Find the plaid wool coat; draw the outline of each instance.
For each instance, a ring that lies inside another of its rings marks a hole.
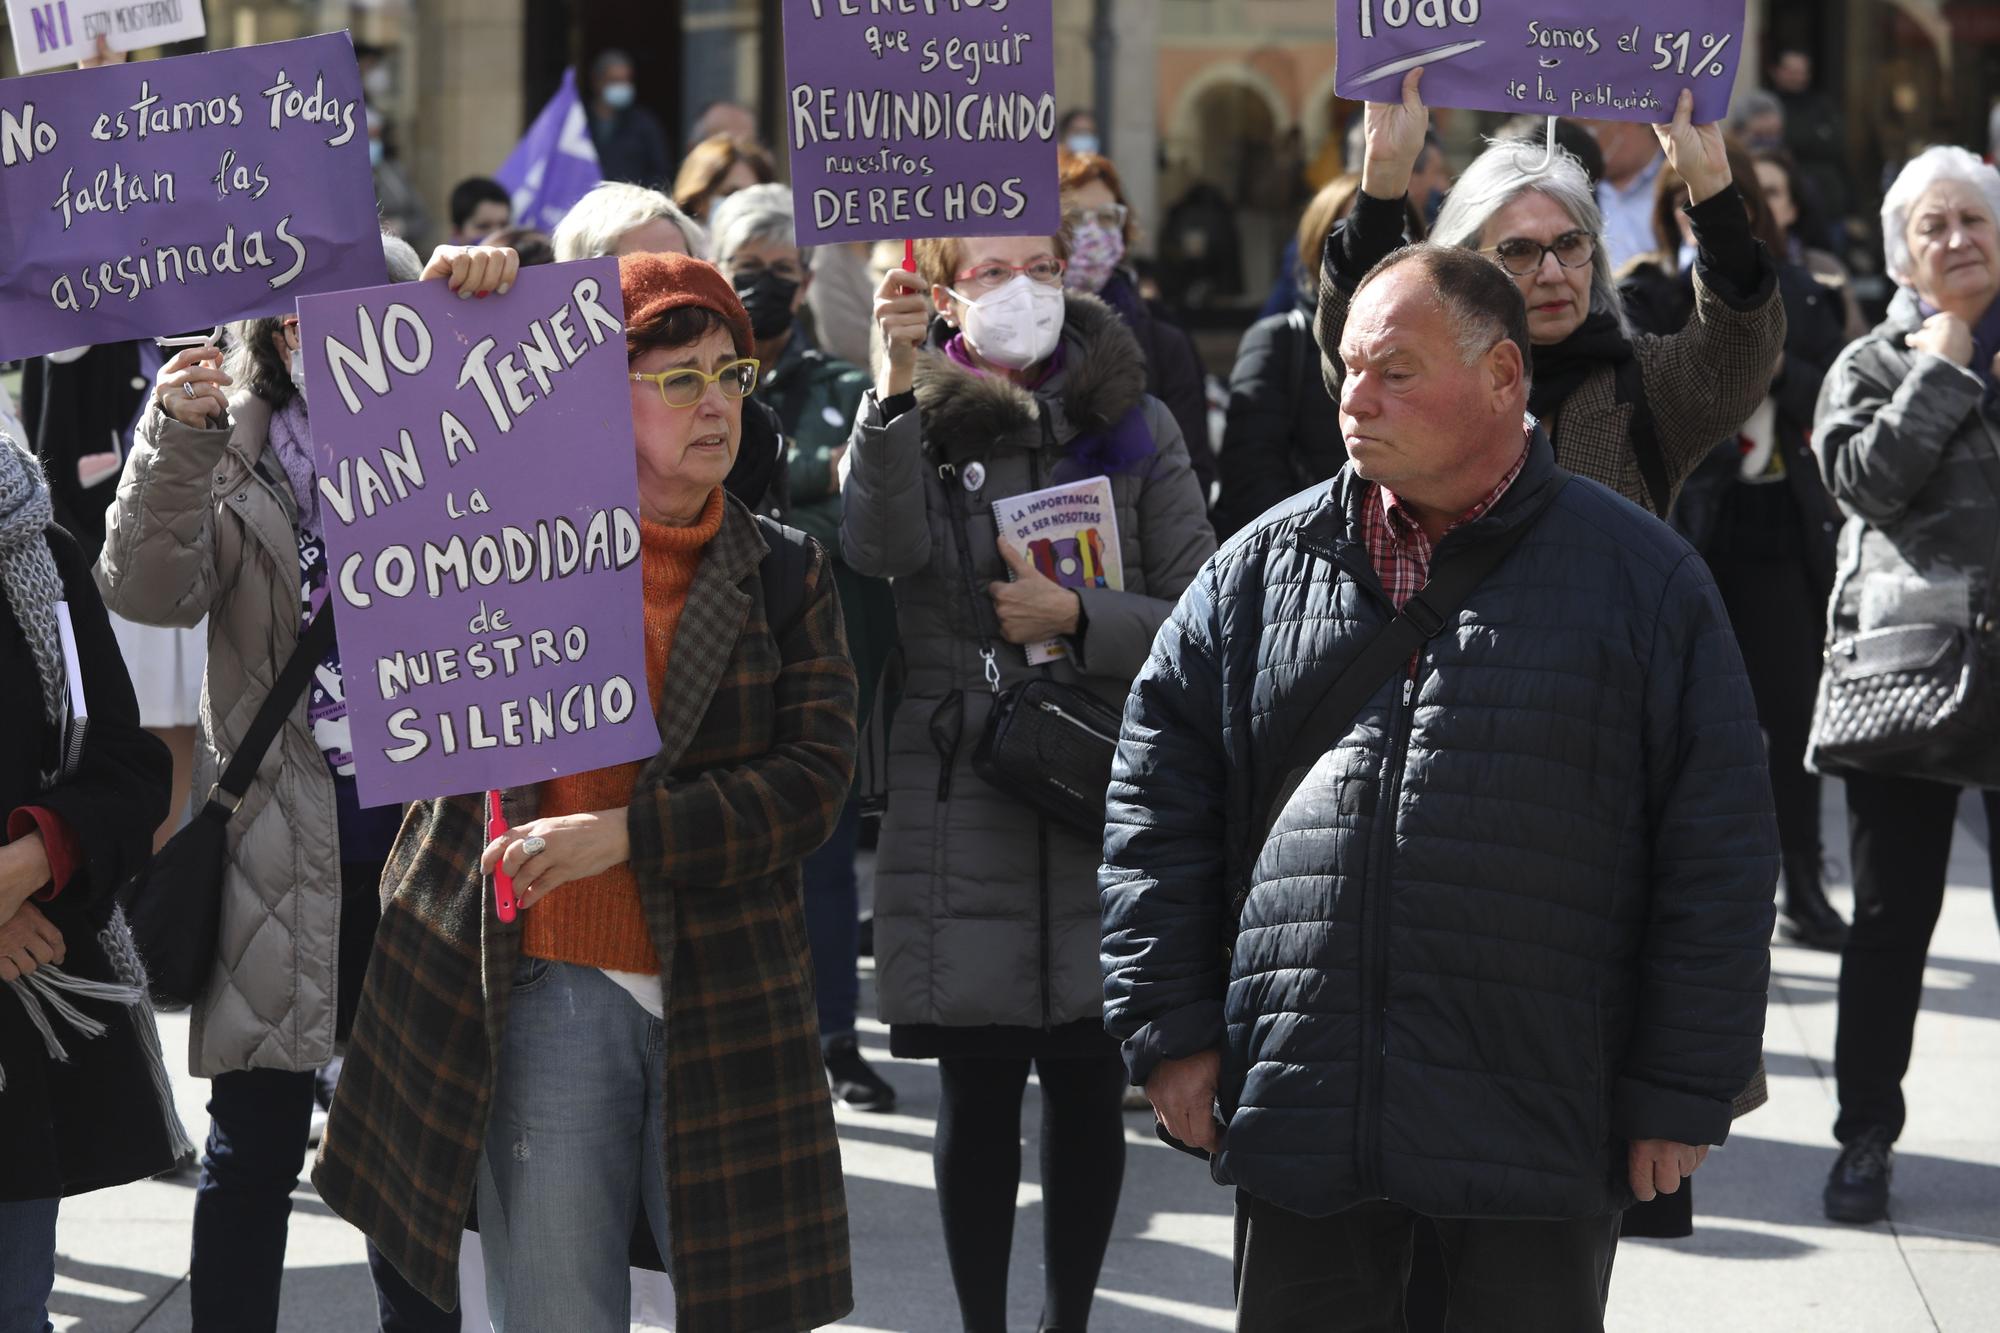
[[[850,785],[855,744],[855,685],[829,562],[815,546],[799,619],[779,641],[767,619],[758,566],[769,548],[752,515],[732,498],[688,594],[658,705],[662,747],[641,773],[630,809],[631,855],[667,995],[666,1180],[679,1333],[776,1333],[828,1324],[852,1310],[848,1233],[838,1144],[819,1044],[801,902],[800,861],[829,837]],[[520,939],[520,923],[500,924],[477,866],[485,838],[481,798],[461,795],[412,805],[384,875],[385,905],[341,1083],[312,1178],[328,1205],[363,1231],[419,1291],[448,1308],[456,1304],[458,1247],[471,1205]],[[503,796],[510,824],[534,818],[536,790],[524,787]]]

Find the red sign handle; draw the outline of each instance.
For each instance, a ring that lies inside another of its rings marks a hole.
[[[493,876],[496,916],[502,923],[512,923],[516,917],[516,902],[512,877],[501,866],[496,865]],[[487,837],[489,843],[509,830],[502,809],[500,791],[488,791],[488,810]]]

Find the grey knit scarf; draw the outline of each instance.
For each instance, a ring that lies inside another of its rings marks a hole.
[[[38,462],[7,435],[0,434],[0,587],[31,648],[41,680],[45,712],[52,727],[61,728],[68,714],[67,681],[55,607],[64,597],[60,576],[45,534],[54,517],[48,485]]]

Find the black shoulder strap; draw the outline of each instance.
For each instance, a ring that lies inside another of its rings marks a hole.
[[[1264,796],[1253,805],[1237,879],[1239,889],[1245,884],[1274,821],[1318,759],[1346,734],[1356,717],[1379,688],[1452,621],[1466,599],[1527,535],[1569,480],[1569,474],[1558,468],[1529,513],[1502,534],[1436,562],[1424,587],[1407,601],[1400,613],[1365,645],[1361,652],[1319,700],[1286,749],[1280,763],[1270,770],[1274,780]]]
[[[1671,504],[1673,489],[1658,438],[1657,427],[1644,388],[1642,368],[1636,356],[1628,356],[1617,364],[1615,387],[1616,400],[1631,407],[1630,439],[1641,478],[1650,501],[1649,507],[1655,516],[1665,520]]]
[[[202,813],[214,812],[224,820],[235,813],[254,778],[257,768],[335,640],[331,596],[304,631],[210,795]]]
[[[758,568],[765,601],[766,618],[775,637],[781,640],[789,635],[804,612],[806,579],[812,568],[814,539],[805,533],[758,513],[755,517],[770,549]]]

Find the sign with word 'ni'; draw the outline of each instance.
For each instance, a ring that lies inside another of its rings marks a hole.
[[[1051,234],[1059,228],[1052,0],[785,0],[783,12],[787,75],[784,126],[790,150],[798,239],[803,245],[889,238]]]
[[[7,0],[7,11],[18,68],[23,73],[35,73],[74,64],[94,52],[100,35],[112,51],[127,52],[202,37],[206,30],[200,0]]]
[[[1339,0],[1336,92],[1342,97],[1366,101],[1396,101],[1408,70],[1424,67],[1421,94],[1427,105],[1486,111],[1664,123],[1672,118],[1681,90],[1694,90],[1694,123],[1717,122],[1725,117],[1743,44],[1746,0],[1678,0],[1670,4],[1608,0]]]
[[[350,39],[344,32],[261,46],[0,80],[0,360],[286,312],[301,294],[380,284],[385,278],[359,73]]]
[[[304,298],[298,305],[322,521],[360,799],[374,805],[514,786],[651,757],[660,745],[646,677],[637,473],[617,262],[601,259],[523,269],[507,295],[466,301],[435,280]]]

